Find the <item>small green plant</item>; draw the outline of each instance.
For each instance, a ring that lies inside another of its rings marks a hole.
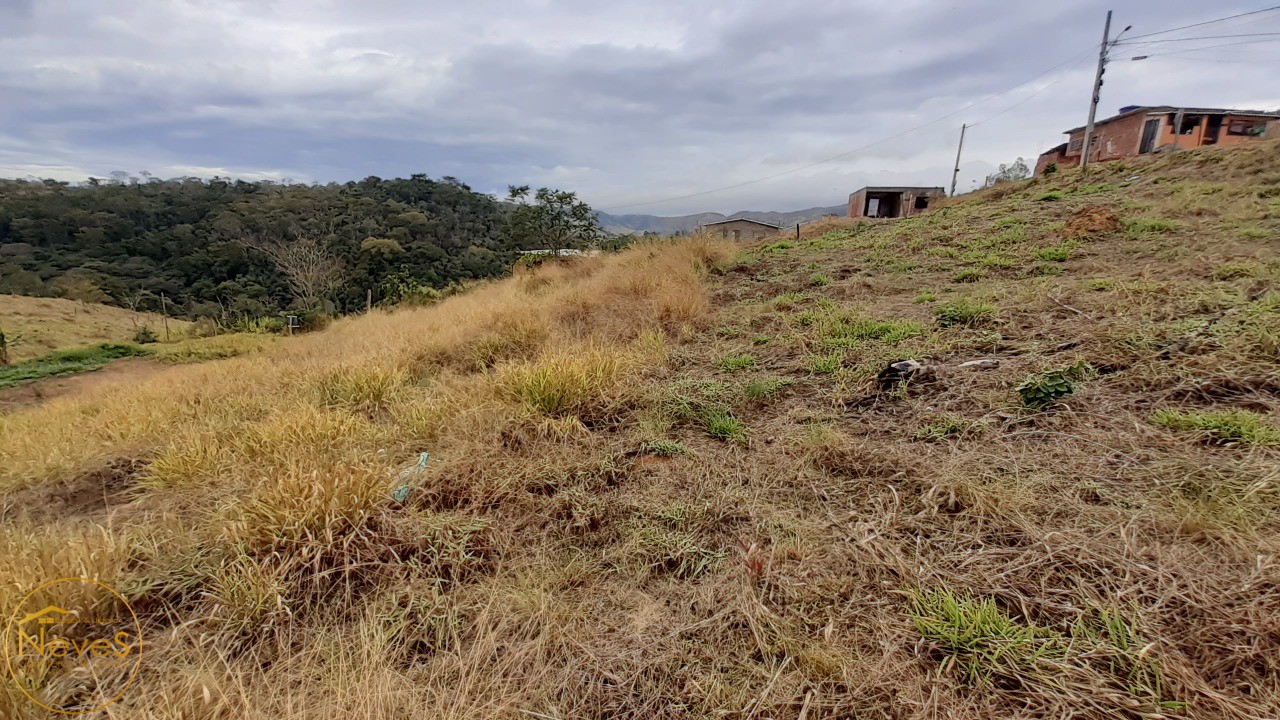
[[[1179,223],[1175,220],[1145,217],[1125,218],[1123,222],[1127,236],[1134,238],[1139,238],[1151,235],[1167,233],[1179,228]]]
[[[1201,433],[1207,443],[1221,445],[1247,445],[1270,446],[1280,445],[1280,429],[1269,423],[1266,416],[1245,409],[1234,409],[1215,411],[1205,411],[1163,409],[1153,412],[1152,423],[1173,430]]]
[[[769,344],[772,340],[770,336],[761,334],[757,334],[752,337],[752,343],[758,346],[765,345]]]
[[[1248,226],[1240,228],[1238,232],[1241,238],[1248,240],[1259,240],[1269,238],[1273,233],[1265,228],[1256,226]]]
[[[1214,269],[1212,275],[1215,280],[1223,281],[1251,277],[1257,277],[1265,273],[1265,268],[1259,264],[1253,263],[1225,263]]]
[[[721,408],[712,408],[705,413],[703,418],[705,431],[710,437],[727,441],[744,442],[746,438],[746,430],[744,424],[727,409]]]
[[[1097,374],[1087,362],[1081,360],[1066,368],[1038,373],[1029,377],[1015,389],[1025,407],[1032,409],[1043,409],[1076,392],[1081,381]]]
[[[779,253],[794,248],[795,246],[791,241],[781,241],[774,243],[765,245],[759,250],[764,253]]]
[[[749,380],[743,387],[743,396],[749,401],[759,401],[773,396],[789,385],[793,384],[792,380],[784,378],[764,378]]]
[[[992,267],[1003,268],[1012,267],[1014,263],[1013,259],[1003,255],[996,254],[985,256],[978,260],[977,264],[981,267]]]
[[[1003,229],[1022,226],[1026,224],[1026,220],[1018,217],[1002,217],[995,221],[994,226],[999,229]]]
[[[842,361],[840,353],[831,353],[826,355],[822,355],[812,356],[810,362],[810,369],[812,373],[827,374],[833,373],[840,369]]]
[[[1041,248],[1036,251],[1036,255],[1040,260],[1054,262],[1063,262],[1070,258],[1071,252],[1070,248],[1062,246],[1052,246],[1050,247]]]
[[[732,372],[750,367],[756,365],[756,359],[751,354],[739,354],[722,357],[717,362],[717,366],[722,370],[726,372]]]
[[[809,277],[809,284],[818,287],[830,285],[832,282],[832,278],[827,275],[819,273],[815,273]]]
[[[1056,162],[1047,163],[1042,173],[1045,176],[1050,176],[1058,172],[1058,166]]]
[[[1044,193],[1036,198],[1041,201],[1054,201],[1061,200],[1064,196],[1063,192],[1054,190]]]
[[[827,345],[835,347],[847,347],[856,345],[864,341],[874,340],[890,344],[896,344],[907,339],[918,337],[924,334],[924,328],[918,323],[912,321],[898,320],[883,321],[864,318],[839,317],[831,321],[823,330],[823,339]]]
[[[1266,199],[1276,197],[1280,197],[1280,184],[1274,184],[1261,187],[1255,192],[1258,198]]]
[[[992,304],[973,301],[967,298],[961,298],[942,304],[934,308],[934,313],[937,324],[942,327],[965,326],[970,327],[983,324],[993,318],[997,309]]]
[[[770,305],[776,310],[788,310],[793,308],[804,301],[807,297],[802,293],[796,293],[784,293],[776,296],[770,300]]]
[[[952,275],[952,281],[958,283],[969,283],[976,282],[981,279],[982,275],[980,271],[970,268],[965,268]]]
[[[963,596],[944,589],[927,592],[913,591],[909,614],[917,632],[944,656],[943,664],[958,671],[969,686],[980,686],[995,676],[1013,678],[1042,673],[1042,661],[1063,657],[1064,651],[1055,634],[1048,630],[1019,622],[1005,614],[992,599]]]
[[[687,447],[680,443],[669,439],[658,439],[646,443],[644,447],[644,451],[652,455],[665,457],[688,454],[689,451]]]
[[[915,439],[922,440],[939,440],[949,437],[958,436],[970,431],[974,424],[955,415],[945,415],[934,422],[926,424],[917,429],[914,435]]]
[[[1029,274],[1033,276],[1045,277],[1062,275],[1065,271],[1061,266],[1044,263],[1040,263],[1035,265],[1030,269]]]
[[[158,342],[158,338],[148,325],[142,325],[137,329],[133,338],[133,342],[140,344],[152,344]]]
[[[916,295],[913,302],[917,304],[928,302],[933,302],[938,300],[937,294],[932,291],[926,290],[921,290]]]

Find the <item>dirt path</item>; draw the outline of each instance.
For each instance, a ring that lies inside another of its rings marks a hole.
[[[148,358],[131,357],[114,360],[98,370],[40,379],[14,387],[0,390],[0,413],[10,412],[22,408],[41,404],[51,399],[81,392],[99,386],[127,382],[137,382],[173,368]]]

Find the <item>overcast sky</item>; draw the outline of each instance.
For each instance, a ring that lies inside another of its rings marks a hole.
[[[1062,141],[1061,131],[1084,122],[1105,9],[1115,5],[1114,33],[1131,24],[1136,35],[1261,8],[1267,3],[1189,0],[1118,2],[763,0],[469,0],[458,2],[355,0],[0,0],[0,176],[75,180],[117,172],[325,181],[409,175],[455,176],[481,191],[503,193],[509,183],[574,189],[593,206],[615,213],[681,214],[695,211],[784,210],[842,203],[850,192],[865,184],[947,184],[961,122],[979,122],[966,137],[961,190],[1019,154],[1028,159]],[[1106,76],[1101,117],[1130,104],[1280,108],[1280,43],[1262,35],[1118,48]],[[920,130],[818,166],[727,191],[627,208],[623,206],[714,189],[786,171],[864,146],[976,103]],[[1280,11],[1164,35],[1159,38],[1280,32]]]

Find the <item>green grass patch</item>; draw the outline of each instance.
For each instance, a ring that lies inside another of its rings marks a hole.
[[[819,273],[815,273],[809,277],[809,285],[819,287],[830,285],[833,281],[831,277],[827,275]]]
[[[0,367],[0,390],[43,378],[97,370],[112,360],[125,357],[149,355],[149,351],[134,345],[106,343],[88,347],[59,350],[31,360]]]
[[[746,428],[740,420],[733,416],[730,410],[723,408],[713,408],[703,414],[704,430],[709,436],[720,440],[738,442],[746,442]]]
[[[934,308],[935,319],[938,325],[944,327],[951,327],[960,326],[971,327],[984,324],[995,316],[997,309],[995,305],[975,301],[965,298],[958,299],[941,305]]]
[[[1200,433],[1207,443],[1219,445],[1244,445],[1273,446],[1280,445],[1280,430],[1269,422],[1267,416],[1249,410],[1239,409],[1208,411],[1161,409],[1153,413],[1151,420],[1155,425],[1177,431]]]
[[[1058,245],[1060,246],[1052,246],[1038,249],[1035,254],[1038,259],[1051,262],[1063,262],[1070,258],[1072,249],[1069,247]]]
[[[726,372],[732,372],[754,366],[757,360],[751,354],[738,354],[723,357],[716,361],[717,367]]]
[[[986,683],[994,676],[1013,678],[1043,674],[1046,670],[1042,665],[1045,661],[1060,659],[1065,653],[1057,635],[1050,630],[1017,621],[1004,613],[992,599],[956,595],[947,589],[928,592],[914,591],[909,614],[916,631],[926,640],[933,643],[944,657],[943,664],[956,670],[970,687]]]
[[[1060,191],[1049,191],[1037,197],[1037,201],[1055,201],[1060,200],[1064,197],[1064,193]]]
[[[981,279],[982,275],[980,271],[971,268],[967,268],[956,272],[951,278],[953,282],[960,283],[969,283],[976,282]]]
[[[765,245],[759,249],[761,253],[780,253],[795,247],[793,243],[789,241],[780,241],[775,243]]]
[[[914,439],[927,441],[938,440],[963,435],[973,429],[974,424],[960,417],[948,414],[941,417],[937,420],[919,427],[914,434]]]
[[[1033,276],[1041,277],[1058,276],[1064,274],[1064,270],[1061,266],[1044,263],[1040,263],[1035,265],[1030,269],[1029,274]]]
[[[1171,232],[1179,228],[1180,224],[1176,220],[1146,217],[1125,218],[1123,222],[1126,235],[1132,238],[1138,238]]]
[[[781,378],[761,378],[748,381],[743,387],[743,396],[750,401],[761,401],[777,395],[780,391],[793,383],[791,379]]]
[[[879,341],[888,344],[896,344],[907,339],[918,337],[924,334],[924,327],[914,321],[892,320],[885,321],[862,318],[839,317],[827,322],[822,332],[824,343],[834,347],[851,347],[867,341]]]
[[[839,370],[842,364],[841,353],[831,353],[824,355],[816,355],[811,357],[809,366],[810,372],[821,374],[829,374],[834,373]]]
[[[913,301],[914,303],[919,304],[927,302],[933,302],[938,300],[938,296],[935,292],[927,290],[920,290],[916,295]]]

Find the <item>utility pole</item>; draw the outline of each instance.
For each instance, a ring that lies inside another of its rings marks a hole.
[[[950,190],[950,196],[954,197],[956,193],[956,189],[958,174],[960,170],[960,161],[967,124],[962,124],[962,128],[960,137]]]
[[[1112,15],[1112,11],[1108,10],[1106,17],[1102,42],[1100,46],[1099,57],[1092,93],[1088,119],[1084,132],[1081,162],[1081,169],[1085,168],[1088,164],[1097,106],[1100,99],[1100,91],[1103,83],[1102,79],[1105,69],[1110,41],[1109,34]]]

